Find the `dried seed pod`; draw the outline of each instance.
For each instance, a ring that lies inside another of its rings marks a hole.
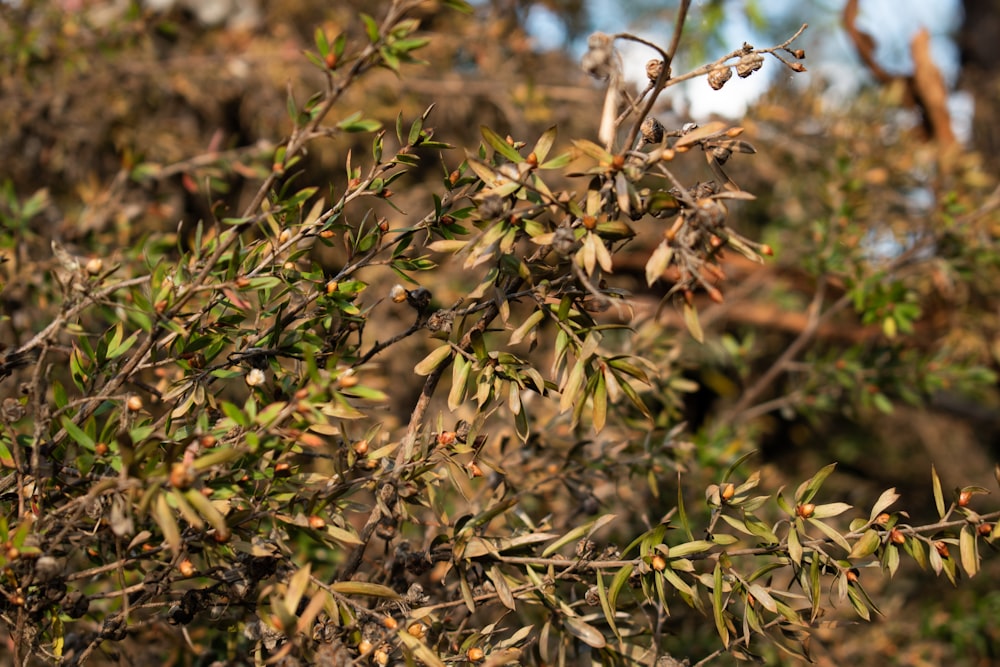
[[[732,69],[728,66],[724,68],[712,70],[708,75],[708,84],[715,90],[720,90],[731,77],[732,75]]]
[[[662,142],[664,133],[664,126],[655,118],[651,116],[646,118],[640,126],[640,130],[642,138],[639,145],[657,144]]]
[[[742,78],[745,78],[762,67],[765,58],[760,53],[748,53],[740,58],[736,66],[737,75]]]
[[[656,82],[662,71],[664,66],[664,61],[657,59],[651,59],[646,64],[645,68],[646,74],[650,82],[652,83]],[[667,79],[670,75],[670,71],[668,67]]]

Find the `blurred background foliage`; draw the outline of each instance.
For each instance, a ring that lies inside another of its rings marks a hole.
[[[621,542],[660,516],[676,497],[675,471],[683,471],[691,508],[704,503],[703,490],[735,457],[755,449],[767,490],[796,482],[832,460],[840,464],[825,493],[865,507],[886,487],[896,486],[914,518],[932,516],[929,469],[933,463],[949,488],[974,484],[992,488],[1000,441],[997,375],[1000,353],[1000,193],[997,189],[998,2],[966,0],[951,35],[960,55],[952,85],[969,96],[974,113],[967,135],[946,146],[908,90],[905,70],[879,81],[849,46],[836,51],[826,42],[844,39],[840,2],[791,3],[786,12],[768,12],[764,2],[697,2],[679,67],[738,48],[726,23],[739,15],[767,45],[779,42],[808,20],[806,66],[827,72],[823,79],[777,77],[736,123],[758,154],[733,158],[729,175],[758,199],[730,206],[735,228],[774,247],[775,257],[762,266],[729,256],[724,303],[697,296],[706,343],[691,341],[679,310],[660,304],[669,284],[646,285],[644,266],[657,238],[652,222],[616,259],[614,285],[632,293],[636,337],[622,341],[623,352],[644,356],[666,371],[651,396],[653,425],[645,442],[585,437],[563,421],[524,447],[496,452],[530,480],[525,509],[564,530],[599,508],[625,517],[609,539]],[[242,210],[269,169],[276,140],[291,131],[286,97],[304,99],[323,86],[322,76],[302,57],[317,30],[363,40],[358,12],[379,13],[371,2],[286,0],[206,16],[182,4],[51,0],[0,4],[0,208],[3,290],[0,294],[0,340],[13,349],[56,305],[36,277],[50,269],[49,240],[56,238],[79,254],[125,264],[153,248],[168,254],[190,242],[199,220],[208,228]],[[418,54],[427,64],[402,65],[403,76],[382,70],[349,91],[338,108],[393,124],[397,115],[414,119],[432,104],[435,139],[471,149],[480,143],[480,125],[528,142],[556,124],[561,142],[596,135],[603,93],[578,67],[580,41],[601,24],[600,4],[571,0],[495,0],[478,3],[471,18],[426,1],[414,14],[431,40]],[[984,573],[957,591],[923,573],[903,570],[881,599],[884,616],[872,623],[817,634],[813,654],[820,664],[987,665],[1000,658],[996,595],[988,584],[999,573],[988,557]],[[369,137],[339,134],[309,148],[298,183],[341,193],[347,185],[343,158],[370,153]],[[443,164],[426,161],[395,186],[393,202],[374,205],[393,228],[403,226],[463,158],[458,151]],[[404,420],[421,386],[411,369],[429,348],[407,340],[407,351],[388,358],[373,386],[394,390],[393,410],[380,418],[389,430]],[[709,654],[716,631],[700,615],[679,613],[664,630],[678,655]],[[672,3],[620,2],[620,15],[667,42]],[[420,280],[445,304],[471,289],[460,274],[442,272]],[[655,113],[669,126],[685,123],[687,89],[676,101],[667,93]],[[564,36],[551,42],[528,28],[543,10],[561,24]],[[838,75],[860,80],[851,99],[830,99]],[[900,39],[891,25],[868,27],[875,44]],[[372,291],[388,294],[392,278],[372,276]],[[538,455],[541,446],[562,452],[560,467]],[[335,250],[316,258],[332,266],[345,261]],[[703,165],[694,164],[687,180],[709,177]],[[642,430],[642,415],[622,413],[622,419]],[[390,314],[374,326],[403,327]],[[820,53],[841,59],[829,70]]]

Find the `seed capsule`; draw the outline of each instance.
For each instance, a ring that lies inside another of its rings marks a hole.
[[[724,68],[711,71],[708,75],[708,84],[715,90],[720,90],[731,77],[732,75],[732,70],[729,66]]]

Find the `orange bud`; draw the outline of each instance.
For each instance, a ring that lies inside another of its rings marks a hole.
[[[814,514],[815,510],[815,505],[812,503],[806,503],[796,506],[796,513],[799,517],[804,518],[809,518]]]

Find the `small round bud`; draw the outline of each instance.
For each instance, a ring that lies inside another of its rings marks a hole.
[[[283,244],[288,241],[291,237],[291,231],[287,229],[283,229],[279,235],[278,239],[279,243]]]
[[[657,553],[652,556],[651,561],[651,566],[655,571],[660,572],[666,569],[667,565],[667,561],[662,555]]]
[[[845,575],[847,579],[851,583],[855,583],[859,580],[860,574],[858,568],[850,568]]]
[[[320,237],[324,239],[329,239],[334,237],[335,236],[335,232],[331,230],[324,230],[319,233]]]
[[[325,286],[325,291],[328,296],[333,294],[338,291],[339,285],[338,281],[332,280],[327,282]]]
[[[251,281],[246,276],[241,276],[235,279],[235,284],[237,288],[243,289],[251,285]]]
[[[478,662],[484,659],[484,653],[482,649],[478,647],[470,647],[467,652],[467,659],[471,662]]]
[[[439,446],[445,446],[445,447],[453,445],[456,441],[456,436],[455,432],[451,431],[443,431],[437,435],[436,441]]]
[[[130,395],[126,402],[126,406],[129,411],[136,412],[143,409],[143,405],[142,399],[136,395]]]
[[[720,496],[723,501],[729,501],[734,497],[735,493],[735,488],[734,484],[730,483],[725,483],[720,490]]]
[[[804,518],[809,518],[814,515],[815,509],[815,504],[811,503],[806,503],[796,506],[796,513],[799,517]]]
[[[389,658],[388,652],[384,649],[380,648],[381,649],[376,650],[373,656],[375,663],[381,666],[388,664]]]
[[[389,295],[391,299],[395,303],[401,303],[406,301],[406,289],[402,285],[396,284],[391,289]]]
[[[967,507],[969,504],[973,495],[971,491],[967,490],[962,490],[959,494],[958,498],[957,503],[959,507]]]
[[[426,634],[426,629],[424,625],[420,623],[412,623],[407,629],[408,634],[421,640]]]
[[[366,639],[362,639],[358,644],[357,648],[361,655],[365,655],[371,652],[373,648],[372,643]]]
[[[355,443],[353,447],[355,454],[359,456],[366,456],[369,450],[369,443],[367,439],[363,439]]]
[[[899,529],[893,528],[889,534],[889,538],[892,543],[899,545],[905,544],[905,536]]]
[[[217,443],[217,438],[210,434],[205,434],[199,439],[199,443],[201,447],[206,448],[213,448]]]
[[[280,462],[274,465],[274,476],[277,478],[288,478],[291,474],[291,467],[289,463],[285,462]]]
[[[85,266],[86,270],[89,274],[93,276],[98,274],[102,271],[103,267],[103,260],[100,258],[92,258],[87,261]]]
[[[109,449],[107,444],[103,442],[99,442],[95,444],[95,454],[98,456],[103,456],[107,454]]]
[[[993,525],[988,522],[983,522],[977,527],[977,531],[980,536],[987,537],[991,535],[993,530]]]
[[[194,566],[190,559],[183,559],[178,565],[178,571],[185,577],[190,577],[194,575],[196,570]]]
[[[168,483],[175,488],[180,489],[187,489],[193,484],[195,477],[194,472],[190,465],[180,462],[175,462],[171,467],[168,477]]]
[[[943,558],[949,558],[950,552],[947,544],[943,541],[939,540],[934,542],[934,547],[938,554]]]
[[[390,630],[394,630],[398,627],[398,623],[396,619],[391,616],[386,616],[382,618],[382,623],[384,627]]]
[[[478,464],[473,461],[466,465],[470,475],[474,478],[479,478],[484,476],[482,469],[478,465]]]
[[[311,515],[308,519],[308,524],[310,528],[317,530],[324,528],[326,525],[326,521],[321,517],[317,515]]]

